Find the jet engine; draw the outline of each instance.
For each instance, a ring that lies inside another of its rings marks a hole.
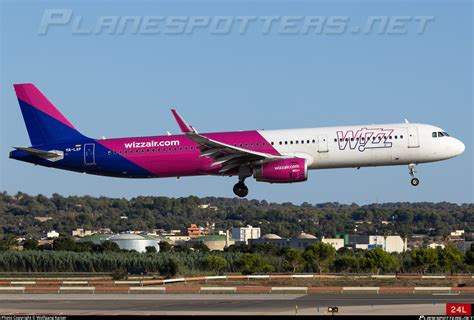
[[[253,176],[257,181],[273,183],[285,183],[302,182],[307,180],[308,174],[306,159],[300,158],[292,158],[290,159],[286,159],[276,160],[268,162],[258,165],[253,168]]]

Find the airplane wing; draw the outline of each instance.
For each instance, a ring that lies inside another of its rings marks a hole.
[[[223,173],[246,164],[250,164],[257,161],[266,161],[278,159],[287,158],[286,156],[279,156],[245,149],[211,139],[205,136],[198,134],[196,130],[185,122],[175,109],[171,109],[172,112],[182,132],[192,140],[200,145],[201,145],[200,150],[201,152],[200,157],[211,157],[216,160],[211,166],[223,165],[222,166],[218,173]]]

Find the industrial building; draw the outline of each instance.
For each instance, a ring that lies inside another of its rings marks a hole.
[[[236,243],[235,239],[231,239],[229,234],[225,235],[207,235],[192,239],[186,244],[191,247],[197,243],[201,243],[205,245],[212,251],[222,251],[227,247]]]
[[[303,249],[310,245],[319,241],[318,238],[312,235],[302,232],[301,234],[294,238],[289,239],[285,238],[281,238],[281,237],[275,234],[266,234],[258,239],[251,239],[247,242],[252,245],[261,244],[268,244],[276,246],[280,248],[294,248]]]
[[[116,243],[120,249],[129,250],[134,250],[138,252],[146,252],[146,247],[154,247],[158,253],[159,251],[159,239],[149,236],[144,236],[133,234],[125,233],[127,234],[97,234],[89,237],[85,237],[78,241],[85,242],[90,241],[96,244],[100,245],[106,241],[110,241]]]

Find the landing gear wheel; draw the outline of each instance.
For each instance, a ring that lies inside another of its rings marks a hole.
[[[238,182],[238,183],[234,185],[233,190],[233,191],[237,196],[242,198],[247,196],[249,191],[246,185],[242,182]]]
[[[412,178],[411,181],[411,185],[414,186],[418,186],[419,184],[419,179],[417,178]]]

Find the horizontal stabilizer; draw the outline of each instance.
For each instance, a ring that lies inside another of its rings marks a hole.
[[[48,151],[27,147],[14,147],[15,149],[23,151],[28,153],[28,154],[53,161],[55,161],[63,159],[64,155],[65,154],[61,151],[55,150]]]

